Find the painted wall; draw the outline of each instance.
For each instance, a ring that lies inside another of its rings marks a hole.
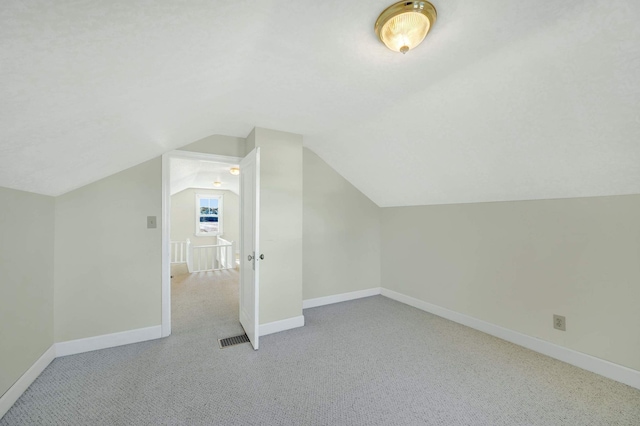
[[[302,136],[295,134],[260,128],[255,128],[247,139],[246,147],[249,152],[254,147],[261,147],[260,169],[261,198],[260,213],[260,250],[266,256],[260,267],[260,324],[295,317],[302,315],[302,199],[303,185]]]
[[[640,195],[624,196],[512,202],[386,208],[382,209],[382,287],[513,330],[640,371],[640,224]],[[566,316],[567,332],[552,329],[553,313]]]
[[[381,209],[334,170],[311,150],[303,148],[303,300],[378,287],[381,282],[380,260],[381,252],[380,241]]]
[[[244,157],[248,151],[246,151],[244,138],[219,135],[212,135],[182,147],[178,150],[204,153],[228,156],[237,157]]]
[[[223,195],[223,233],[222,238],[236,242],[236,248],[240,242],[239,237],[239,200],[238,195],[230,191],[222,190],[197,189],[189,188],[171,196],[171,241],[185,241],[188,237],[191,241],[192,245],[211,245],[216,244],[217,238],[208,236],[204,237],[195,235],[196,219],[196,209],[195,198],[196,194],[215,195]]]
[[[157,158],[55,198],[55,340],[59,342],[158,325],[161,320],[161,159]],[[158,222],[156,229],[146,229],[146,216],[156,216]]]
[[[159,325],[161,320],[161,159],[159,157],[55,198],[55,270],[54,274],[55,294],[55,342],[65,341]],[[244,156],[244,139],[214,135],[181,148],[183,150],[233,156]],[[157,229],[146,229],[146,216],[157,216]]]
[[[0,396],[6,392],[37,360],[54,342],[53,336],[54,306],[54,284],[53,280],[54,258],[54,198],[0,187],[0,359]]]

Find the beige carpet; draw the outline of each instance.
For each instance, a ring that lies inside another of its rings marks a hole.
[[[178,334],[187,333],[204,328],[216,339],[242,334],[244,331],[239,322],[239,293],[239,272],[233,269],[229,270],[188,274],[185,265],[172,265],[172,334]]]
[[[169,338],[56,359],[1,421],[2,425],[400,425],[640,425],[640,391],[530,351],[380,296],[305,310],[306,327],[263,337],[260,351],[253,351],[249,343],[218,350],[216,339],[242,332],[237,320],[237,272],[215,272],[188,276],[176,275],[173,282],[173,334]]]

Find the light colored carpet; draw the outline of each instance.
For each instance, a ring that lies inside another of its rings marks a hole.
[[[263,337],[260,351],[253,351],[249,343],[219,350],[216,339],[242,332],[237,322],[237,276],[235,272],[175,276],[173,287],[173,334],[169,338],[56,359],[3,418],[0,425],[183,425],[640,425],[640,391],[604,378],[380,296],[305,310],[306,327]]]

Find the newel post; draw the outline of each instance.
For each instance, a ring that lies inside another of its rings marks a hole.
[[[193,256],[191,244],[190,239],[186,239],[186,259],[188,271],[190,274],[192,271],[192,260]]]

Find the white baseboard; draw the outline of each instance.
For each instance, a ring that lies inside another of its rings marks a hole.
[[[632,369],[583,353],[527,335],[432,304],[394,291],[382,288],[381,295],[403,303],[483,332],[578,367],[628,385],[635,388],[640,389],[640,371]]]
[[[311,308],[346,301],[367,297],[373,296],[381,294],[381,288],[379,287],[363,290],[357,291],[322,297],[311,299],[303,300],[303,309]]]
[[[162,337],[162,325],[154,326],[115,333],[63,342],[55,343],[57,357],[82,353],[102,349],[157,339]]]
[[[259,335],[263,336],[287,330],[304,326],[304,315],[299,316],[286,319],[263,324],[259,325]]]
[[[56,352],[55,345],[53,345],[48,349],[44,353],[0,398],[0,419],[8,412],[11,407],[44,370],[56,357]]]

